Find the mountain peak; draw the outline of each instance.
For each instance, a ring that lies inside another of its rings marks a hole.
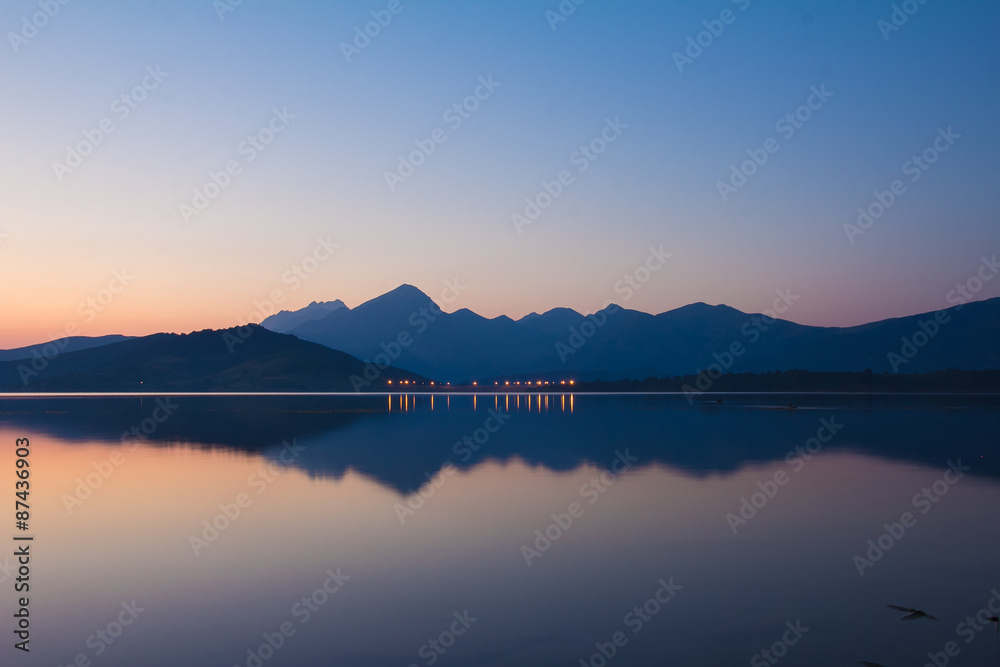
[[[405,283],[376,298],[380,298],[392,295],[397,298],[420,298],[429,300],[430,298],[418,288],[410,284]]]
[[[402,311],[415,312],[422,307],[435,306],[433,300],[419,289],[409,284],[403,284],[398,287],[358,306],[355,310],[361,312],[381,312],[387,315],[399,315]]]
[[[580,313],[570,308],[562,307],[556,307],[547,311],[540,316],[545,317],[558,317],[562,318],[569,317],[578,318],[583,316]]]
[[[317,307],[324,308],[328,310],[333,310],[337,308],[346,307],[346,305],[341,299],[337,299],[332,301],[313,301],[306,307]]]
[[[704,315],[710,313],[734,313],[743,314],[741,311],[725,304],[712,305],[704,302],[696,302],[673,309],[660,314],[661,315]]]
[[[344,301],[338,300],[320,302],[314,301],[304,308],[294,311],[283,310],[262,320],[260,324],[265,328],[280,333],[287,333],[303,323],[321,319],[338,310],[349,310]]]

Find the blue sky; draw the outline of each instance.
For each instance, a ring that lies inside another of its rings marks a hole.
[[[258,303],[278,291],[287,309],[339,297],[352,306],[406,282],[436,297],[448,279],[468,286],[452,307],[516,317],[562,305],[589,313],[614,296],[613,285],[643,263],[652,245],[672,252],[672,259],[622,306],[656,313],[699,300],[762,311],[784,287],[801,296],[787,318],[808,324],[847,325],[941,308],[947,293],[997,251],[997,83],[999,4],[988,2],[927,0],[885,39],[879,20],[892,20],[893,2],[613,2],[589,0],[553,28],[549,18],[561,3],[401,0],[389,24],[348,62],[341,47],[390,3],[246,0],[221,16],[212,0],[173,2],[69,1],[27,40],[14,39],[41,9],[38,2],[10,0],[0,8],[0,71],[6,96],[0,108],[0,235],[2,346],[32,342],[77,321],[86,335],[227,327],[246,321]],[[850,243],[843,227],[897,178],[907,187],[881,218]],[[724,202],[717,185],[771,137],[779,149]],[[566,169],[574,178],[536,220],[518,231],[510,219]],[[439,128],[447,139],[392,191],[385,175]],[[949,127],[959,136],[914,183],[903,172],[904,164]],[[122,267],[135,277],[92,321],[82,321],[78,304],[99,293]],[[185,220],[181,209],[231,160],[240,168],[205,210]],[[581,174],[571,160],[576,150],[600,136],[608,119],[626,127]],[[115,127],[70,173],[53,166],[105,119]],[[807,102],[813,88],[833,94],[787,139],[774,123]],[[339,247],[294,289],[281,276],[315,251],[320,237]],[[158,67],[165,74],[122,120],[111,105]],[[454,128],[443,114],[475,93],[481,77],[499,84]],[[291,120],[251,162],[244,141],[268,127],[276,109]],[[680,72],[673,57],[708,27],[723,30]],[[983,289],[982,298],[1000,295],[999,283]]]

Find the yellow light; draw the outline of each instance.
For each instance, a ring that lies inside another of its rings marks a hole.
[[[474,387],[475,385],[476,387],[477,383],[475,380],[473,383]]]
[[[392,380],[388,380],[388,384],[390,385],[392,384]]]
[[[565,379],[564,381],[561,381],[560,384],[565,385],[566,383]]]
[[[575,383],[573,382],[575,381],[571,380],[570,379],[569,384],[573,385]]]
[[[507,381],[506,380],[505,385],[509,385],[510,383],[511,382]]]

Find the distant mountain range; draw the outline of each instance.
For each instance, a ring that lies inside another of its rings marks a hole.
[[[0,391],[341,391],[386,389],[389,380],[492,384],[533,380],[618,383],[631,379],[662,378],[643,388],[669,390],[680,380],[721,389],[726,383],[705,383],[721,373],[741,376],[739,387],[811,386],[818,382],[888,388],[889,384],[854,378],[753,378],[752,374],[782,371],[927,374],[942,370],[987,371],[1000,369],[1000,298],[966,304],[941,311],[844,328],[807,326],[701,302],[655,315],[613,306],[588,316],[563,307],[515,320],[505,316],[487,319],[467,309],[445,313],[419,289],[405,285],[351,309],[341,301],[315,302],[297,311],[283,311],[247,328],[129,338],[124,336],[78,337],[0,352]],[[950,375],[921,380],[960,390],[963,375]],[[601,386],[608,389],[633,387],[621,384]]]
[[[50,356],[0,362],[0,392],[126,392],[293,391],[352,391],[357,387],[350,377],[366,378],[366,364],[348,354],[254,325],[243,328],[208,330],[187,334],[156,334]],[[416,374],[390,367],[379,371],[379,377],[415,381],[424,380]]]
[[[588,316],[564,307],[541,314],[533,313],[516,321],[506,316],[487,319],[467,309],[445,313],[420,289],[405,285],[351,309],[336,300],[335,307],[314,303],[300,311],[283,312],[264,320],[260,325],[351,354],[363,360],[390,359],[393,364],[430,378],[457,383],[571,378],[582,381],[693,375],[715,367],[734,373],[795,370],[916,373],[948,369],[979,370],[1000,369],[1000,298],[957,306],[938,314],[928,313],[845,328],[807,326],[743,312],[727,306],[698,303],[655,315],[613,306]]]

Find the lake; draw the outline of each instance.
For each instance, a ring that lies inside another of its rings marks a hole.
[[[808,665],[995,664],[1000,658],[1000,637],[986,617],[1000,607],[1000,398],[987,396],[707,395],[694,405],[677,395],[391,395],[0,397],[0,436],[7,515],[0,569],[4,665],[210,666],[413,665]],[[15,536],[30,536],[30,654],[15,650],[16,577]],[[26,532],[14,528],[15,440],[30,439],[30,524]],[[906,620],[887,604],[918,608],[937,618]]]

